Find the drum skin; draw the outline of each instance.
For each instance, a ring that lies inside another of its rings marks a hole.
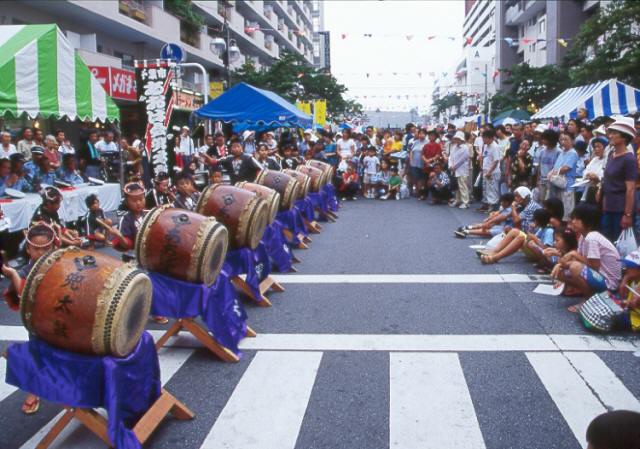
[[[135,348],[144,329],[151,308],[152,288],[151,281],[145,273],[131,264],[126,264],[110,256],[73,247],[48,252],[36,262],[27,277],[20,304],[22,322],[29,332],[54,346],[76,353],[125,357]]]
[[[321,161],[312,159],[312,160],[307,161],[306,165],[309,166],[321,169],[325,174],[325,184],[332,184],[335,172],[334,168],[331,164]]]
[[[148,212],[137,235],[135,249],[137,261],[143,268],[185,281],[211,286],[215,281],[225,260],[228,244],[228,230],[212,217],[205,217],[198,213],[163,205]]]
[[[285,211],[293,208],[296,200],[299,196],[299,191],[301,187],[295,178],[283,172],[270,170],[263,170],[257,177],[255,182],[275,190],[279,193],[281,198],[280,203],[280,211]]]
[[[311,178],[310,191],[318,193],[326,183],[325,177],[325,173],[320,169],[311,166],[301,165],[296,168],[296,171],[307,175]]]
[[[203,192],[196,206],[196,211],[202,215],[214,217],[225,225],[229,232],[229,245],[233,248],[248,247],[255,250],[261,240],[269,220],[269,211],[267,203],[252,192],[234,186],[219,184],[208,186]]]
[[[269,224],[273,223],[280,208],[281,197],[279,193],[273,189],[263,185],[244,181],[236,183],[236,186],[254,193],[267,202],[269,209]]]
[[[297,171],[288,169],[284,169],[283,172],[293,177],[300,183],[301,187],[299,192],[298,199],[303,199],[307,197],[310,191],[311,187],[311,180],[310,176],[304,173]]]

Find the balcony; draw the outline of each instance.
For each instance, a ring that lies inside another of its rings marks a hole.
[[[511,26],[523,25],[524,24],[531,19],[536,17],[539,13],[545,10],[546,6],[546,0],[520,0],[520,1],[507,9],[505,15],[505,21],[506,25]]]
[[[119,0],[118,4],[118,8],[120,13],[137,21],[143,23],[147,24],[147,12],[146,7],[143,1],[135,0]]]

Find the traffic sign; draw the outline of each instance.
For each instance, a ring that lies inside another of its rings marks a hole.
[[[161,59],[166,59],[171,60],[177,62],[185,62],[186,58],[186,53],[183,48],[179,45],[174,43],[166,43],[161,49],[160,55]]]

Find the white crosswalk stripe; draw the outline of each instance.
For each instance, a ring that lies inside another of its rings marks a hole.
[[[200,433],[186,449],[248,449],[295,449],[323,359],[323,351],[270,351],[258,351],[235,386],[229,385],[229,398],[218,416],[213,418],[210,426],[195,425]],[[487,409],[474,402],[474,390],[469,387],[458,352],[407,352],[389,351],[389,386],[389,448],[422,448],[484,449],[488,430],[483,428],[476,406],[486,413]],[[584,447],[585,432],[589,422],[597,415],[611,409],[628,409],[640,411],[640,402],[609,366],[594,352],[537,351],[525,353],[530,365],[528,369],[535,372],[557,409],[558,416],[564,419],[577,442]],[[172,379],[177,383],[193,381],[176,374],[193,353],[193,349],[177,348],[163,348],[159,355],[163,384]],[[90,449],[105,447],[98,439],[77,423],[72,423],[54,442],[51,448]],[[58,415],[30,438],[20,449],[34,448],[57,420]],[[2,399],[15,390],[3,383],[0,392],[8,392]],[[181,398],[189,406],[189,398]],[[0,360],[0,375],[4,367]]]
[[[315,352],[259,352],[255,356],[201,447],[205,449],[253,449],[294,449],[320,363],[322,354]]]
[[[63,448],[68,449],[86,449],[103,448],[104,444],[79,423],[73,420],[54,441],[50,448],[51,449]],[[172,349],[168,350],[163,348],[159,352],[159,360],[162,385],[166,384],[189,358],[193,352],[193,349]],[[60,412],[56,417],[49,422],[24,444],[20,449],[35,449],[40,441],[59,419],[64,412]]]
[[[11,385],[4,382],[6,375],[6,359],[0,357],[0,402],[15,391],[17,389]]]
[[[586,430],[591,420],[596,416],[610,409],[639,409],[638,401],[595,353],[527,353],[527,357],[545,387],[577,439],[581,444],[585,445]]]
[[[391,353],[390,358],[390,448],[453,449],[484,449],[485,445],[457,353]]]

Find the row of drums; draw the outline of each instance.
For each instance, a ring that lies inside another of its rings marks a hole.
[[[303,198],[311,191],[318,191],[333,178],[333,167],[318,161],[310,161],[308,165],[298,167],[296,171],[262,171],[254,183],[241,182],[236,185],[212,185],[204,190],[194,212],[164,206],[153,209],[147,213],[138,232],[135,244],[136,263],[124,263],[110,256],[73,247],[58,249],[43,256],[35,263],[27,277],[20,304],[22,321],[28,331],[54,346],[73,352],[88,354],[126,356],[135,348],[144,329],[151,306],[152,286],[146,270],[156,272],[180,280],[212,286],[222,268],[228,248],[257,248],[267,225],[274,221],[278,212],[292,209],[297,198]]]

